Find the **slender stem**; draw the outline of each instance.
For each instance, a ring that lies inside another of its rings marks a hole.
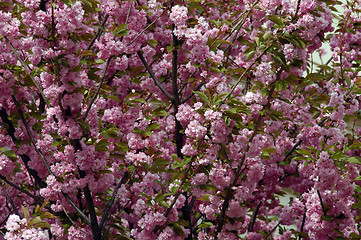
[[[218,218],[217,221],[218,222],[217,233],[221,233],[223,226],[225,222],[225,214],[229,206],[229,203],[233,195],[233,190],[232,188],[236,185],[240,175],[246,156],[246,154],[249,150],[251,145],[250,144],[253,140],[257,133],[259,127],[260,127],[263,116],[262,114],[259,114],[254,126],[252,135],[250,137],[248,143],[239,163],[233,179],[231,183],[230,187],[228,187],[226,191],[227,191],[226,196],[221,209],[221,213]],[[271,84],[271,88],[269,91],[267,99],[267,103],[263,106],[262,110],[264,110],[270,107],[270,102],[275,89],[275,82]],[[283,71],[284,67],[281,67],[277,73],[277,76],[276,81],[279,80],[280,75]]]
[[[200,83],[197,87],[191,94],[181,101],[181,104],[184,104],[185,103],[194,96],[195,92],[194,94],[194,91],[198,91],[204,84],[205,83]]]
[[[55,175],[50,168],[50,167],[43,154],[37,147],[36,144],[34,137],[26,120],[18,102],[17,101],[14,95],[12,95],[12,98],[14,102],[21,119],[23,123],[30,138],[32,144],[35,150],[39,155],[43,162],[49,174],[55,176]]]
[[[104,69],[102,78],[98,88],[89,105],[87,110],[86,111],[83,117],[84,122],[85,121],[93,104],[99,93],[103,83],[105,79],[106,73],[109,66],[111,60],[113,56],[111,56],[107,61],[106,65]]]
[[[301,0],[298,0],[296,10],[292,20],[293,22],[296,18],[297,20],[299,10],[300,8],[300,4]]]
[[[80,215],[88,224],[90,224],[90,220],[89,219],[76,205],[68,195],[69,194],[67,194],[63,192],[62,193],[62,194],[67,200],[70,204]]]
[[[16,205],[15,204],[8,194],[7,193],[6,191],[5,194],[7,200],[8,200],[14,211],[16,215],[21,216],[18,210],[17,209]]]
[[[164,10],[163,10],[161,14],[146,27],[129,43],[126,45],[129,46],[135,42],[146,30],[150,27],[165,13],[166,9]]]
[[[260,201],[254,211],[252,217],[248,230],[248,232],[252,232],[253,230],[253,229],[257,216],[258,213],[261,205],[262,203],[262,201]]]
[[[131,0],[130,3],[130,4],[127,14],[125,23],[128,23],[129,18],[132,6],[133,0]]]
[[[165,213],[164,214],[165,217],[167,217],[175,204],[181,193],[181,188],[185,183],[188,177],[188,175],[191,169],[192,165],[192,164],[196,158],[197,157],[193,156],[187,166],[187,168],[185,172],[181,182],[178,187],[174,196],[173,200],[170,205],[167,209]],[[154,233],[156,233],[160,228],[158,225],[154,230]]]
[[[291,148],[293,149],[289,150],[285,156],[286,157],[282,160],[285,161],[289,156],[293,155],[292,154],[302,142],[302,140],[300,140]],[[325,118],[319,122],[318,125],[320,126],[324,125],[322,124],[328,119],[326,118]]]
[[[239,26],[236,26],[237,31],[236,32],[231,42],[234,43],[237,38],[238,35],[247,18],[248,18],[251,12],[251,11],[256,5],[259,1],[260,0],[256,0],[252,6],[251,9],[249,9],[245,17],[240,21]],[[225,52],[227,52],[232,46],[233,45],[229,45],[224,51]]]
[[[143,55],[140,50],[139,52],[138,50],[137,54],[141,60],[146,69],[155,83],[164,94],[173,102],[174,102],[174,98],[161,84],[148,64]]]
[[[108,205],[104,213],[100,223],[100,229],[102,229],[104,225],[105,225],[108,218],[108,215],[111,208],[115,200],[115,197],[119,189],[124,182],[125,182],[126,178],[128,178],[129,174],[129,172],[125,172],[122,177],[120,181],[114,190],[111,200],[108,204]]]
[[[288,151],[283,160],[284,162],[289,156],[293,155],[292,154],[302,142],[302,140],[299,140],[292,148],[292,149]]]
[[[103,30],[107,21],[109,17],[109,15],[107,14],[104,19],[103,22],[102,22],[100,27],[99,27],[97,32],[89,44],[87,48],[87,50],[90,50],[93,45],[95,42],[100,36],[103,32]]]
[[[282,222],[278,222],[276,226],[268,233],[265,239],[269,239],[269,238],[271,235],[277,228],[281,223]]]
[[[189,172],[191,168],[192,164],[196,158],[197,157],[192,157],[191,161],[188,164],[188,166],[184,174],[182,181],[179,185],[177,189],[177,191],[172,202],[169,207],[166,211],[164,215],[167,217],[172,209],[177,200],[181,193],[181,188],[185,183],[188,177]]]
[[[0,113],[0,117],[2,121],[6,126],[6,131],[9,136],[10,134],[11,139],[16,146],[17,140],[14,134],[15,134],[15,128],[13,124],[9,119],[6,111],[5,108],[1,108]],[[29,156],[25,154],[20,155],[20,156],[30,176],[32,176],[39,187],[43,188],[46,187],[47,184],[41,179],[36,171],[30,168],[29,169],[28,162],[31,160]]]
[[[37,204],[41,204],[41,202],[39,198],[28,191],[22,188],[8,180],[7,178],[1,175],[0,174],[0,179],[4,181],[6,183],[12,187],[25,194],[34,199],[34,200]]]
[[[27,132],[36,151],[40,156],[43,162],[49,173],[50,174],[56,177],[56,176],[51,170],[49,165],[46,160],[44,155],[42,153],[36,146],[35,140],[27,123],[20,107],[14,96],[12,96],[14,102],[21,118],[24,125],[25,125]],[[75,204],[71,199],[66,193],[62,192],[62,193],[64,196],[76,211],[88,222],[89,222],[89,220],[84,214]]]
[[[240,83],[244,77],[251,69],[263,56],[272,46],[274,44],[272,44],[266,48],[252,63],[242,74],[238,79],[236,83],[233,86],[230,92],[223,98],[222,102],[223,102],[228,99],[228,97],[232,94],[235,89]]]
[[[304,211],[301,227],[300,232],[303,232],[304,227],[306,218],[306,207],[304,207]],[[302,235],[300,235],[299,238],[299,240],[303,239],[302,238]]]
[[[33,83],[38,90],[41,96],[44,100],[49,109],[50,107],[50,105],[47,99],[42,90],[35,79],[32,75],[27,65],[20,57],[15,49],[12,44],[6,36],[5,35],[5,39],[10,46],[13,52],[14,53],[29,77],[31,78]]]
[[[324,215],[326,215],[327,212],[324,206],[322,198],[319,190],[317,190],[317,194],[319,198],[320,202]]]
[[[74,226],[76,226],[80,231],[89,236],[92,237],[92,235],[87,232],[83,230],[76,224],[74,222],[69,215],[66,210],[63,204],[62,205],[62,201],[61,204],[63,208],[63,210],[65,214],[70,221],[73,225]]]

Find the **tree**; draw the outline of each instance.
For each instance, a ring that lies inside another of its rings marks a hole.
[[[244,0],[210,1],[188,0],[136,0],[2,0],[0,4],[0,114],[1,122],[0,145],[0,226],[4,239],[288,239],[359,239],[361,196],[361,145],[360,110],[361,79],[359,75],[361,34],[360,1],[304,0]],[[318,64],[311,60],[316,53],[323,54],[322,43],[329,44],[333,55],[326,63]],[[286,204],[279,202],[286,190],[293,196]]]

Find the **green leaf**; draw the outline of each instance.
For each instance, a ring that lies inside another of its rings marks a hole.
[[[17,160],[17,156],[13,150],[6,150],[2,152],[2,153],[8,157],[10,159],[14,161]]]
[[[361,235],[355,233],[351,233],[350,236],[351,237],[353,238],[351,239],[361,239]]]
[[[255,56],[255,51],[253,51],[249,52],[246,56],[246,59],[247,61],[251,59]]]
[[[146,129],[146,131],[153,131],[159,129],[161,126],[160,125],[156,123],[153,123],[149,125]]]
[[[210,198],[211,194],[203,194],[199,199],[199,200],[204,201],[209,201],[209,196]]]
[[[105,60],[101,59],[97,59],[95,62],[95,63],[100,64],[102,64],[106,62]]]
[[[303,149],[297,149],[296,152],[302,155],[307,155],[311,157],[313,157],[313,155],[309,150]]]
[[[198,97],[210,106],[210,102],[209,99],[205,93],[198,91],[193,91]]]
[[[282,18],[277,15],[272,15],[274,16],[267,16],[268,19],[273,22],[280,26],[283,26],[284,25],[283,22]]]
[[[169,54],[173,49],[173,46],[166,46],[166,49]]]
[[[52,226],[50,224],[44,221],[37,223],[32,227],[37,228],[49,228]]]
[[[120,33],[125,31],[126,29],[127,31],[127,26],[129,26],[129,24],[124,24],[126,23],[122,24],[121,24],[117,26],[117,28],[113,31],[114,35],[116,35]]]
[[[21,206],[23,213],[24,217],[28,220],[30,216],[30,214],[27,208],[23,206]]]
[[[348,162],[355,163],[361,165],[361,157],[351,157],[345,160]]]
[[[185,234],[182,227],[178,224],[177,223],[173,223],[172,226],[171,226],[175,233],[179,236],[184,236]]]
[[[146,103],[146,101],[142,98],[135,98],[137,99],[132,99],[131,102],[134,103]]]
[[[147,40],[146,43],[153,47],[156,47],[157,43],[158,45],[159,43],[157,40],[153,39],[149,40]]]
[[[361,192],[361,187],[359,185],[355,185],[355,191],[360,192]]]
[[[322,219],[328,221],[328,222],[332,222],[334,218],[334,217],[326,215],[324,215],[323,217],[322,215]]]
[[[43,212],[40,214],[40,218],[43,219],[50,219],[57,218],[57,217],[49,212]]]
[[[75,3],[71,0],[59,0],[70,7],[73,3],[74,4]]]
[[[124,153],[129,150],[127,143],[125,142],[118,142],[114,144],[119,147],[120,147],[122,153]]]
[[[112,144],[110,143],[105,139],[101,139],[97,144],[96,142],[95,149],[95,150],[99,152],[108,151],[108,150],[107,146]]]
[[[201,223],[198,227],[199,228],[209,228],[214,225],[212,224],[214,223],[209,222],[205,222]]]
[[[348,87],[351,87],[351,78],[346,74],[344,74],[344,78],[346,82]]]
[[[235,45],[230,41],[222,39],[218,39],[213,42],[214,45],[224,44],[231,45]]]

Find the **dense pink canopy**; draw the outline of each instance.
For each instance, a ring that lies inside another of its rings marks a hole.
[[[1,0],[0,8],[0,239],[137,239],[141,240],[196,239],[254,240],[263,239],[360,239],[361,171],[361,79],[359,74],[361,59],[361,0],[350,1],[346,4],[331,0],[206,0],[127,0]],[[331,48],[327,57],[322,43]],[[319,54],[324,61],[313,61]]]

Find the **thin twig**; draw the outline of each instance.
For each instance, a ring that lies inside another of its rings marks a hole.
[[[13,52],[14,53],[29,77],[31,78],[35,86],[38,90],[41,96],[44,100],[48,108],[50,108],[51,107],[47,99],[42,90],[35,79],[32,75],[28,67],[25,63],[20,57],[17,53],[16,49],[14,48],[12,44],[6,36],[5,35],[5,40],[7,41],[11,48]]]
[[[47,162],[44,156],[40,150],[36,147],[36,144],[33,136],[29,127],[27,123],[20,107],[14,96],[12,96],[14,102],[21,118],[24,125],[25,125],[27,132],[36,151],[40,156],[49,173],[50,174],[56,177],[56,175],[51,171],[50,167]],[[62,193],[64,196],[73,207],[85,220],[89,222],[89,220],[84,214],[75,204],[66,193],[62,192]]]
[[[249,9],[245,17],[240,21],[239,26],[237,26],[237,30],[231,42],[234,43],[237,38],[238,35],[247,18],[248,18],[251,12],[251,11],[259,1],[260,0],[256,0],[258,1],[255,1],[251,8],[252,9]],[[224,53],[228,51],[232,46],[233,45],[228,45],[226,49],[225,48]]]
[[[66,210],[63,204],[61,203],[63,202],[60,202],[63,208],[63,210],[65,214],[70,221],[73,225],[74,226],[76,226],[80,231],[89,236],[92,237],[92,235],[87,232],[83,230],[75,223],[74,222],[69,215]]]
[[[13,201],[7,193],[6,191],[5,193],[6,199],[8,200],[13,209],[16,214],[16,215],[21,216],[18,210],[17,209],[17,208],[14,202]]]
[[[55,175],[50,168],[50,167],[43,154],[37,147],[36,144],[34,137],[26,120],[25,119],[24,115],[14,95],[12,95],[12,98],[14,102],[21,119],[23,123],[30,138],[32,144],[35,150],[39,155],[43,162],[49,174],[55,176]]]
[[[174,100],[174,98],[161,84],[148,64],[143,55],[140,50],[139,52],[138,50],[137,54],[141,60],[143,64],[147,70],[151,77],[154,81],[155,83],[166,96],[173,102]]]
[[[317,194],[319,198],[320,202],[320,204],[322,208],[324,215],[326,215],[327,211],[325,210],[322,198],[319,190],[317,190]]]
[[[37,204],[41,204],[41,202],[39,198],[28,191],[22,188],[8,180],[7,178],[1,175],[0,174],[0,179],[4,181],[6,183],[12,187],[25,194],[32,198]]]
[[[292,149],[288,151],[283,160],[284,162],[289,156],[293,155],[292,154],[302,142],[301,138],[292,148]],[[326,118],[322,119],[318,124],[320,126],[324,125],[322,124],[328,119]]]
[[[85,113],[82,119],[85,121],[93,104],[99,93],[103,83],[105,79],[106,73],[109,66],[111,60],[113,56],[112,56],[108,58],[106,65],[104,69],[103,75],[100,83],[98,88],[89,105],[88,108]]]
[[[272,44],[266,48],[252,63],[242,74],[238,79],[236,83],[233,86],[230,92],[223,98],[222,102],[224,102],[233,92],[238,85],[239,85],[243,78],[251,69],[263,56],[272,46],[274,44]]]
[[[292,21],[296,21],[294,20],[297,19],[299,10],[300,8],[300,4],[301,0],[298,0],[296,10],[294,15]]]
[[[292,148],[292,149],[288,151],[283,160],[284,162],[289,156],[293,155],[292,154],[302,142],[302,140],[299,140]]]
[[[175,204],[181,193],[181,188],[185,183],[188,177],[188,175],[193,163],[196,158],[197,157],[193,156],[188,164],[186,171],[185,170],[184,175],[182,179],[182,180],[177,189],[173,199],[171,203],[164,214],[165,217],[167,218],[167,217],[170,213],[170,212]],[[160,226],[158,226],[154,229],[154,233],[155,233],[159,230]]]
[[[81,216],[89,225],[90,223],[90,221],[88,217],[79,209],[68,195],[69,194],[67,194],[63,192],[62,191],[62,195],[67,199],[70,204]]]
[[[252,216],[250,224],[248,230],[248,232],[252,232],[253,230],[254,225],[257,217],[258,212],[262,203],[262,201],[260,201],[254,211]]]
[[[127,14],[125,23],[127,24],[129,19],[130,14],[132,6],[133,0],[131,0],[130,3],[130,4]]]
[[[304,207],[304,211],[301,227],[300,232],[303,232],[304,227],[306,218],[306,206]],[[302,235],[299,235],[299,240],[301,240],[302,239]]]
[[[100,27],[99,27],[97,32],[89,44],[86,50],[90,50],[93,45],[95,42],[99,37],[102,33],[105,25],[109,17],[109,15],[107,14],[104,19]]]
[[[186,103],[189,99],[193,97],[195,93],[193,92],[196,91],[198,91],[204,84],[205,83],[200,83],[194,91],[192,91],[192,93],[191,94],[181,101],[181,105],[182,104]]]
[[[137,40],[147,29],[151,26],[165,13],[166,9],[164,9],[161,14],[146,27],[129,43],[126,45],[129,46]]]
[[[230,187],[227,188],[227,192],[221,209],[221,213],[218,218],[217,220],[218,222],[217,233],[221,233],[225,220],[225,215],[227,210],[229,206],[229,203],[233,194],[233,189],[232,189],[236,184],[239,178],[246,156],[246,154],[249,150],[251,145],[250,144],[253,140],[257,133],[257,131],[260,126],[263,116],[264,115],[260,114],[259,115],[256,121],[255,120],[255,125],[253,129],[253,132],[249,139],[243,154],[238,165],[235,175],[231,183]],[[267,98],[267,104],[263,105],[262,111],[270,107],[270,102],[275,89],[275,82],[271,84],[271,88],[269,91]],[[281,67],[277,73],[276,76],[277,74],[276,82],[280,77],[280,76],[283,71],[284,67]]]
[[[112,195],[111,201],[109,202],[107,207],[104,213],[99,226],[101,230],[103,227],[106,223],[106,219],[108,218],[108,214],[115,200],[116,195],[119,189],[129,175],[129,173],[127,172],[125,172],[122,177],[120,181],[114,190],[113,194]]]
[[[7,127],[5,127],[6,129],[7,134],[10,136],[14,144],[16,145],[17,140],[15,136],[15,128],[13,124],[9,119],[6,111],[5,108],[1,108],[0,111],[0,117],[3,123],[5,123]],[[33,169],[29,168],[28,163],[31,160],[29,156],[25,154],[21,154],[20,156],[30,176],[32,176],[37,184],[42,188],[45,188],[47,184],[40,178],[37,172]]]
[[[265,239],[267,240],[267,238],[268,240],[271,235],[277,228],[281,223],[282,222],[278,222],[276,226],[268,233]]]

